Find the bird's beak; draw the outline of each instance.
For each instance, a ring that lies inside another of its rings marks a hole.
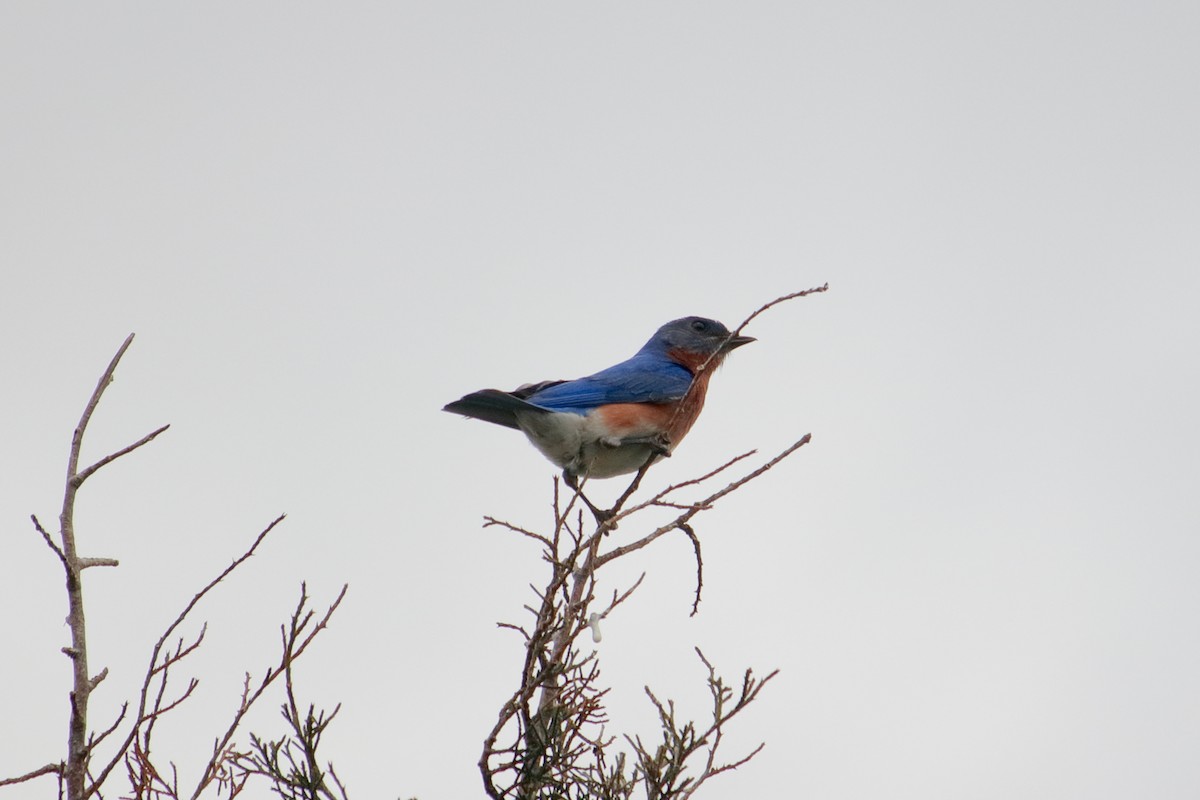
[[[731,338],[722,348],[722,352],[728,352],[749,343],[756,341],[755,337],[743,336],[738,335]]]

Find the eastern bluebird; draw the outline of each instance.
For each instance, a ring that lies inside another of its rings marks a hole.
[[[749,336],[734,336],[724,325],[714,320],[693,316],[668,322],[631,358],[587,377],[568,381],[549,381],[525,385],[512,392],[489,389],[474,392],[443,407],[446,411],[521,430],[541,453],[562,470],[569,487],[578,488],[578,477],[605,478],[635,472],[650,461],[669,455],[691,428],[702,409],[711,373],[731,350],[756,340]]]

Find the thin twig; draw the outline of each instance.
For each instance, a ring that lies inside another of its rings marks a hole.
[[[596,569],[615,559],[641,549],[664,534],[679,527],[679,523],[685,523],[706,507],[710,507],[718,500],[763,474],[811,440],[811,434],[805,434],[801,439],[758,468],[697,503],[675,519],[634,542],[614,548],[599,556],[596,565]]]
[[[85,480],[105,465],[133,451],[150,442],[160,434],[169,429],[170,425],[167,423],[134,443],[102,458],[73,477],[72,481],[76,487],[81,486]]]
[[[511,523],[489,516],[485,516],[484,528],[495,526],[502,527],[537,541],[547,547],[552,547],[552,544],[548,538],[542,535]]]
[[[0,787],[5,786],[18,784],[32,780],[43,775],[52,774],[61,776],[65,768],[65,764],[61,763],[50,763],[17,777],[4,779],[0,779]]]
[[[751,450],[732,458],[721,465],[696,478],[682,481],[668,486],[647,500],[622,511],[615,518],[619,520],[650,506],[664,506],[669,504],[663,501],[666,497],[680,489],[700,484],[723,472],[737,463],[755,454],[757,450]],[[687,504],[686,508],[691,508],[698,504]]]
[[[803,290],[782,296],[762,305],[745,319],[734,331],[734,336],[739,335],[742,330],[753,320],[758,316],[773,307],[787,301],[817,293],[822,293],[828,290],[829,286],[828,281],[824,285]]]
[[[181,695],[173,701],[164,706],[157,706],[145,717],[146,721],[152,723],[159,717],[177,707],[189,698],[197,687],[199,683],[198,679],[193,678],[189,681],[189,685]]]
[[[44,528],[35,515],[31,515],[31,519],[34,524],[36,529],[41,535],[50,549],[57,555],[66,570],[69,572],[70,568],[67,558],[60,547],[54,542],[50,535]]]
[[[98,746],[111,734],[116,730],[124,719],[128,709],[128,703],[122,703],[121,709],[117,717],[111,725],[97,736],[90,737],[89,746],[93,751]]]
[[[145,726],[142,735],[142,749],[145,753],[150,754],[152,737],[163,706],[171,667],[199,649],[205,638],[207,631],[207,623],[204,623],[195,639],[185,649],[183,637],[179,639],[174,652],[168,651],[163,657],[161,663],[153,667],[153,673],[158,675],[158,688],[149,712],[144,714]],[[190,695],[196,684],[196,679],[192,678],[187,692],[180,701]]]
[[[313,640],[327,625],[346,595],[349,585],[343,585],[341,591],[320,620],[305,634],[304,629],[313,616],[311,611],[296,624],[296,619],[300,618],[306,596],[302,590],[302,598],[293,621],[296,638],[300,641],[298,646],[294,645],[285,651],[278,666],[268,669],[257,689],[247,695],[243,692],[243,699],[225,733],[214,743],[213,754],[190,799],[196,800],[208,785],[217,778],[222,757],[245,715],[263,693],[287,668],[293,661],[301,656]]]
[[[152,650],[150,661],[140,693],[137,713],[134,724],[115,754],[102,770],[88,788],[87,794],[91,794],[97,787],[102,785],[111,771],[119,764],[138,734],[141,724],[147,719],[146,712],[149,692],[163,646],[175,631],[186,619],[199,602],[218,584],[242,564],[253,556],[262,542],[286,516],[282,514],[261,531],[247,550],[197,593],[192,598],[159,638]]]
[[[703,561],[701,551],[701,544],[694,530],[685,522],[679,522],[676,527],[688,537],[693,545],[697,568],[697,582],[693,605],[690,616],[695,616],[698,612],[703,584]]]
[[[100,378],[87,404],[75,431],[72,441],[68,474],[71,483],[78,474],[78,465],[83,435],[98,404],[107,386],[112,382],[115,371],[121,359],[135,338],[132,332],[124,341]]]

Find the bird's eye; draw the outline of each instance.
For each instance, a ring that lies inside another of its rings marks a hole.
[[[691,328],[695,331],[700,332],[704,332],[708,327],[705,321],[701,320],[695,320],[691,322]]]

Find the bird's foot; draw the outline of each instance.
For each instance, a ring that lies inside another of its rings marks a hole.
[[[618,526],[612,521],[616,514],[616,509],[601,509],[591,502],[582,492],[579,487],[578,476],[568,470],[563,470],[564,481],[569,488],[573,490],[580,499],[592,513],[598,526],[613,530]]]
[[[613,448],[634,445],[647,446],[657,457],[671,457],[671,446],[670,439],[664,433],[650,435],[620,438],[616,437],[606,437],[599,440],[602,445]]]

